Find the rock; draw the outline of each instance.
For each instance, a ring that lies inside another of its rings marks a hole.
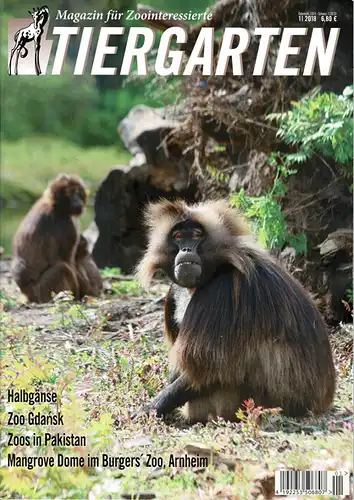
[[[155,200],[161,197],[171,199],[182,197],[188,201],[195,201],[197,189],[196,184],[188,184],[188,177],[181,164],[166,161],[166,166],[144,165],[140,167],[132,166],[121,169],[115,169],[111,170],[98,189],[95,200],[95,221],[99,234],[93,248],[93,258],[99,268],[110,267],[119,267],[123,273],[131,273],[141,256],[145,243],[145,237],[142,219],[144,208],[147,202]]]
[[[176,107],[154,109],[144,105],[140,105],[133,108],[119,124],[118,131],[128,150],[134,155],[129,165],[112,169],[100,185],[95,198],[95,222],[99,233],[93,247],[93,257],[98,267],[119,267],[123,273],[131,273],[141,256],[145,243],[145,238],[142,217],[146,203],[161,198],[175,199],[181,197],[190,202],[196,201],[197,185],[196,181],[190,180],[190,164],[188,158],[180,151],[164,142],[166,135],[181,125],[182,117]]]
[[[268,157],[264,152],[251,151],[246,159],[245,155],[241,155],[239,164],[235,165],[235,169],[230,179],[229,184],[230,191],[233,192],[243,189],[247,192],[248,196],[259,196],[272,187],[274,175],[274,168],[268,162]]]
[[[339,321],[346,322],[351,322],[351,308],[347,309],[343,304],[343,300],[352,305],[348,297],[348,291],[352,286],[352,282],[353,264],[352,260],[353,250],[353,229],[341,228],[329,234],[327,237],[318,247],[326,280],[327,290],[325,297],[326,319],[329,324],[335,324]]]
[[[145,164],[155,164],[157,160],[166,157],[166,151],[160,147],[164,135],[181,124],[181,116],[178,116],[177,108],[170,107],[162,108],[154,108],[144,105],[140,105],[133,108],[128,114],[120,123],[118,127],[118,132],[127,148],[133,155],[131,165],[138,166]]]
[[[279,259],[284,263],[288,270],[291,270],[293,265],[294,265],[296,258],[296,249],[292,247],[286,246],[279,256]]]
[[[327,237],[318,247],[320,251],[320,255],[327,260],[333,258],[338,251],[343,251],[349,255],[352,255],[353,251],[353,230],[348,228],[342,228],[330,233]]]

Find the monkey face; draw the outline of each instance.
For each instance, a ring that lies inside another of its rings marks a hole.
[[[50,186],[52,200],[55,210],[60,213],[72,216],[80,216],[83,212],[86,201],[86,192],[82,182],[80,179],[74,176],[60,175]]]
[[[192,288],[200,284],[203,278],[203,262],[201,254],[202,245],[207,235],[202,225],[195,221],[191,220],[186,220],[175,225],[172,229],[169,235],[169,246],[170,252],[174,257],[173,263],[168,273],[171,279],[177,284],[183,287]]]
[[[71,215],[78,216],[82,214],[85,205],[82,197],[79,193],[75,192],[72,192],[69,198],[69,203],[70,209],[69,207],[69,212]]]

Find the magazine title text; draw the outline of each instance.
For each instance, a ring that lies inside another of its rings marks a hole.
[[[198,66],[205,76],[223,76],[230,70],[235,77],[244,75],[243,58],[251,42],[251,33],[242,27],[231,27],[225,28],[218,53],[214,53],[216,48],[214,28],[206,27],[201,29],[192,49],[184,59],[185,52],[177,48],[171,49],[171,43],[186,44],[188,37],[187,31],[181,27],[171,27],[162,33],[157,47],[154,46],[156,35],[153,29],[145,27],[133,27],[127,30],[127,39],[122,63],[118,73],[122,75],[130,75],[134,64],[136,73],[143,76],[153,71],[160,76],[179,75],[190,76]],[[258,39],[258,49],[253,68],[253,76],[260,76],[264,74],[272,44],[279,40],[279,46],[273,72],[274,76],[295,76],[300,75],[311,76],[317,62],[322,76],[330,75],[341,28],[331,27],[326,41],[323,28],[291,27],[286,28],[270,27],[255,28],[254,34]],[[74,36],[81,37],[76,61],[74,68],[74,75],[82,75],[86,69],[94,31],[93,27],[66,26],[53,28],[53,35],[59,36],[57,47],[52,69],[52,75],[59,75],[62,70],[70,38]],[[110,35],[125,35],[126,31],[124,27],[101,27],[96,48],[92,60],[91,75],[115,75],[119,69],[112,67],[105,67],[104,62],[106,54],[116,54],[118,48],[109,44]],[[302,50],[293,37],[310,36],[303,68],[292,66],[288,60],[289,56],[297,55]],[[156,55],[153,69],[148,64],[148,55],[156,47]]]

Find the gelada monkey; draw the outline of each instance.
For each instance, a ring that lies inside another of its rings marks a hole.
[[[15,280],[21,290],[31,302],[41,303],[50,301],[53,293],[57,293],[65,290],[71,291],[76,299],[80,299],[85,295],[99,295],[102,285],[98,270],[87,250],[87,243],[84,237],[80,235],[76,221],[82,214],[86,203],[87,196],[83,182],[78,176],[61,174],[49,184],[47,189],[24,218],[13,239],[13,249],[12,272]]]
[[[285,415],[296,417],[309,413],[320,414],[326,411],[332,403],[335,387],[335,371],[326,328],[313,302],[301,285],[267,252],[260,248],[242,218],[222,200],[190,206],[181,201],[162,201],[148,206],[146,220],[148,228],[148,248],[137,269],[138,276],[143,286],[147,287],[156,270],[163,269],[172,282],[165,301],[165,336],[170,349],[171,381],[148,405],[134,416],[155,410],[158,416],[164,416],[181,406],[188,422],[204,422],[219,417],[235,421],[235,414],[245,399],[254,398],[255,404],[265,407],[281,407]]]

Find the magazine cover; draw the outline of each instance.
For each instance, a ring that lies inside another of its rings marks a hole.
[[[1,444],[0,499],[182,499],[270,500],[274,499],[353,500],[353,177],[353,0],[149,0],[149,5],[127,0],[9,0],[3,5],[1,23],[1,169],[0,208]]]

